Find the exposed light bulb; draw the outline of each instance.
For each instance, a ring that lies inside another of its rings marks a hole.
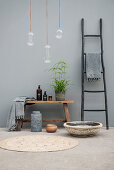
[[[57,39],[61,39],[62,37],[63,31],[60,29],[58,29],[56,33],[56,37]]]
[[[34,44],[33,40],[34,34],[33,32],[29,32],[28,35],[28,40],[27,45],[29,46],[33,46]]]
[[[49,45],[47,45],[45,46],[46,52],[44,60],[44,63],[48,63],[47,64],[51,62],[50,57],[51,59],[50,54],[50,50],[51,46]]]

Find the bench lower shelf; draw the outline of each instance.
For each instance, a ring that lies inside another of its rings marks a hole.
[[[65,119],[42,119],[43,122],[70,122],[70,117],[68,107],[68,103],[74,103],[74,101],[72,100],[66,100],[64,101],[27,101],[25,105],[25,109],[26,109],[26,105],[29,104],[39,104],[43,103],[41,104],[45,103],[54,104],[59,104],[57,103],[61,104],[59,103],[63,104],[64,111],[65,115]],[[20,119],[22,120],[18,120],[18,124],[17,128],[18,132],[19,130],[20,132],[23,125],[23,122],[31,122],[31,120],[29,119]]]
[[[63,119],[42,119],[42,122],[65,122],[67,120]],[[23,122],[31,122],[31,120],[29,119],[24,119]]]

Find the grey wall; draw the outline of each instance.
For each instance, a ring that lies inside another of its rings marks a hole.
[[[36,96],[36,89],[38,84],[40,84],[43,90],[47,90],[48,94],[52,94],[54,97],[54,91],[50,87],[51,77],[48,71],[49,66],[62,59],[69,63],[68,78],[72,80],[72,85],[67,92],[67,98],[76,100],[74,104],[69,105],[71,120],[80,120],[80,109],[81,87],[81,44],[80,21],[84,16],[86,25],[85,32],[91,34],[98,33],[98,22],[100,17],[103,18],[104,53],[104,59],[106,70],[106,75],[108,96],[109,116],[110,125],[114,127],[114,94],[114,54],[113,46],[114,34],[114,0],[62,0],[61,21],[63,32],[63,38],[58,41],[55,37],[58,21],[58,0],[49,0],[49,43],[51,47],[52,64],[48,65],[44,64],[43,59],[45,53],[44,48],[46,43],[45,22],[45,0],[32,0],[32,30],[35,34],[34,47],[29,47],[26,45],[28,28],[28,16],[29,0],[0,0],[0,125],[1,127],[5,126],[8,113],[13,99],[17,96],[25,95],[30,96]],[[55,105],[41,105],[37,106],[28,106],[27,112],[29,116],[31,111],[39,109],[43,113],[43,117],[47,118],[64,117],[62,105]],[[103,106],[103,96],[94,97],[89,95],[86,101],[91,108],[99,107]],[[100,121],[105,124],[105,113],[86,113],[85,120],[91,120]],[[94,52],[99,50],[98,41],[90,40],[92,41],[87,41],[86,51]],[[92,84],[87,84],[87,87],[99,88],[103,85],[99,82]],[[94,49],[92,45],[92,44],[94,44]]]

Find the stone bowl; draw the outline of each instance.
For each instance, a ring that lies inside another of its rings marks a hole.
[[[74,136],[92,136],[99,132],[101,127],[103,126],[102,123],[90,121],[74,121],[72,122],[68,122],[64,123],[64,126],[69,133]]]
[[[46,129],[47,132],[52,133],[56,132],[57,130],[57,126],[54,124],[47,124]]]

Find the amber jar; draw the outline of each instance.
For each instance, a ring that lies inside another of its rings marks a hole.
[[[52,101],[52,96],[48,96],[48,100],[51,101]]]

